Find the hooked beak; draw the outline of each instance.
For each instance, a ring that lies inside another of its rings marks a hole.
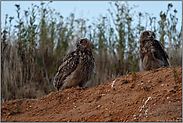
[[[149,38],[153,39],[154,37],[155,36],[152,35],[148,36]]]

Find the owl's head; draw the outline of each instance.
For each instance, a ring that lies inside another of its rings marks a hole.
[[[86,38],[81,38],[77,40],[76,43],[76,47],[82,49],[86,49],[90,50],[94,49],[94,46],[92,42]]]
[[[143,31],[140,36],[140,41],[150,40],[154,40],[155,38],[155,33],[151,31],[147,30],[148,31]]]

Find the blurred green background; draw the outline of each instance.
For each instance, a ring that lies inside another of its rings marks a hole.
[[[144,12],[138,12],[134,11],[135,6],[130,7],[128,3],[120,2],[109,2],[110,8],[107,10],[109,15],[100,15],[92,20],[80,18],[81,19],[76,19],[74,13],[70,13],[69,17],[64,17],[53,8],[50,7],[51,2],[41,2],[40,5],[31,4],[31,7],[23,13],[20,12],[21,8],[20,4],[15,4],[16,17],[6,14],[4,22],[4,26],[1,30],[1,100],[2,102],[13,99],[28,98],[37,98],[48,94],[48,93],[56,91],[52,83],[58,68],[66,54],[75,49],[75,43],[76,39],[81,37],[90,39],[94,43],[95,49],[96,68],[91,80],[87,84],[88,87],[93,87],[109,81],[115,78],[125,75],[130,72],[134,73],[139,71],[139,51],[138,53],[139,44],[138,40],[141,32],[147,29],[155,32],[157,41],[158,39],[164,46],[170,58],[171,64],[175,64],[177,66],[182,66],[182,54],[181,50],[182,46],[182,25],[178,29],[177,26],[178,22],[183,21],[178,19],[176,15],[177,10],[173,9],[173,4],[169,3],[165,11],[160,11],[158,18]],[[14,19],[17,24],[11,24]],[[136,17],[138,21],[134,23]]]

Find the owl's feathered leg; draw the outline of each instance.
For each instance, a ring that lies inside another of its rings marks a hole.
[[[83,90],[85,90],[89,87],[83,86],[85,87],[82,87]]]

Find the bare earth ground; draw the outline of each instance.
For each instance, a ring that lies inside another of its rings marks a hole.
[[[155,122],[161,121],[164,122],[182,122],[182,68],[178,67],[176,68],[178,76],[178,81],[175,82],[172,67],[168,68],[164,67],[156,70],[146,71],[136,73],[137,77],[134,79],[130,73],[126,75],[98,86],[90,88],[86,90],[79,89],[75,88],[67,89],[63,91],[57,92],[53,92],[46,96],[36,99],[19,99],[11,101],[6,102],[1,104],[1,120],[2,122],[6,121],[10,122],[14,121],[21,122],[63,122],[67,121],[74,122],[78,121],[81,122],[93,122],[91,121],[106,122],[110,121],[115,122],[137,122],[135,121],[144,122],[148,121]]]

